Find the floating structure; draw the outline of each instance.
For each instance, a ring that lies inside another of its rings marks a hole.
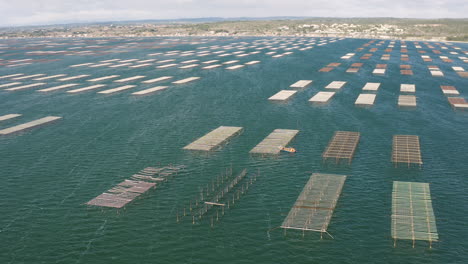
[[[391,230],[395,248],[397,239],[412,240],[414,249],[416,239],[417,240],[428,241],[432,248],[432,242],[438,241],[438,234],[436,224],[431,198],[429,183],[408,182],[394,181],[393,183],[392,200]]]
[[[430,72],[433,77],[443,77],[444,75],[443,73],[438,66],[431,65],[429,66],[428,67],[428,68]]]
[[[135,199],[149,190],[155,187],[157,183],[167,181],[169,177],[179,173],[177,172],[185,167],[183,166],[171,166],[159,168],[152,167],[148,167],[133,175],[131,179],[125,180],[117,185],[86,203],[88,205],[101,207],[122,208]]]
[[[234,70],[239,69],[244,67],[246,65],[234,65],[232,66],[226,67],[227,70]]]
[[[153,83],[167,80],[173,78],[173,76],[163,76],[158,78],[142,81],[142,83]]]
[[[347,53],[347,54],[341,57],[341,59],[349,59],[355,55],[355,53]]]
[[[416,164],[420,166],[423,164],[421,156],[420,148],[419,137],[414,135],[395,135],[393,138],[392,157],[392,161],[397,168],[399,163],[406,163],[409,168],[411,164]]]
[[[468,78],[468,72],[462,71],[464,72],[457,72],[457,73],[460,77],[467,78]],[[468,62],[468,60],[465,60],[465,62]]]
[[[33,83],[31,84],[19,86],[14,87],[6,89],[4,90],[10,91],[14,91],[26,89],[35,87],[44,85],[47,83]]]
[[[330,159],[334,159],[337,165],[342,159],[348,160],[348,164],[350,164],[354,155],[357,146],[359,142],[360,137],[360,133],[358,132],[340,131],[336,131],[332,139],[329,143],[326,149],[322,155],[323,160],[327,161]]]
[[[122,63],[118,64],[109,66],[109,68],[116,68],[128,66],[132,65],[132,63]]]
[[[252,65],[260,63],[260,61],[259,61],[253,60],[255,61],[250,61],[245,63],[245,65]]]
[[[346,81],[334,81],[332,82],[325,87],[327,89],[341,89],[346,83]]]
[[[364,106],[371,106],[374,104],[376,96],[376,94],[360,94],[356,100],[355,103],[355,105]]]
[[[347,69],[346,72],[347,73],[356,73],[361,69],[359,68],[355,68],[351,67]]]
[[[175,63],[170,63],[172,64],[167,64],[158,66],[155,68],[162,69],[173,67],[179,65]]]
[[[202,62],[204,64],[209,64],[214,63],[220,61],[218,60],[211,60]]]
[[[13,134],[19,132],[36,127],[49,123],[50,123],[62,118],[63,117],[52,116],[48,116],[43,118],[42,118],[32,121],[22,124],[18,125],[8,128],[0,130],[0,135],[6,135]]]
[[[239,62],[239,60],[232,60],[224,62],[221,64],[230,65],[228,64],[233,64]]]
[[[39,90],[37,91],[40,92],[47,92],[54,91],[67,88],[73,87],[78,85],[79,84],[72,83],[70,84],[66,84],[52,87]]]
[[[21,116],[21,114],[8,114],[6,115],[0,116],[0,121],[4,121],[7,120]]]
[[[327,103],[335,94],[335,92],[319,92],[311,98],[310,97],[309,102],[316,103]]]
[[[220,64],[214,64],[207,66],[201,68],[204,69],[212,69],[223,66]]]
[[[188,215],[190,216],[193,224],[199,221],[212,210],[211,220],[211,227],[213,227],[214,221],[219,221],[219,218],[223,216],[225,211],[231,208],[235,205],[236,200],[239,200],[241,196],[247,192],[250,185],[252,185],[256,180],[257,174],[253,174],[248,178],[247,169],[243,169],[240,173],[233,177],[232,168],[223,175],[218,176],[218,177],[205,187],[200,188],[200,194],[193,200],[191,200],[188,206],[189,211],[184,207],[182,212],[177,214],[177,222],[178,222]],[[213,214],[215,210],[217,214]]]
[[[184,147],[183,149],[190,150],[207,151],[211,151],[219,148],[230,139],[235,136],[240,134],[243,130],[243,127],[220,126],[202,137],[196,140],[190,144]]]
[[[374,69],[373,72],[374,75],[385,75],[386,69]]]
[[[166,59],[168,60],[163,60],[155,62],[159,64],[159,63],[163,63],[172,62],[176,60],[174,59]]]
[[[144,78],[147,76],[133,76],[131,77],[125,78],[113,81],[116,82],[118,82],[119,83],[131,81]]]
[[[96,84],[98,85],[93,85],[85,87],[72,90],[67,91],[67,93],[77,93],[91,90],[98,89],[102,87],[104,87],[107,85],[103,84]]]
[[[311,80],[300,80],[294,83],[295,84],[290,85],[290,89],[291,88],[301,89],[306,87],[310,85],[313,81]]]
[[[335,69],[334,67],[324,67],[320,69],[319,68],[319,72],[329,72]]]
[[[125,90],[130,89],[136,87],[136,85],[126,85],[119,87],[106,90],[98,92],[100,94],[110,94]]]
[[[320,234],[327,233],[328,235],[327,229],[339,198],[346,178],[344,175],[329,174],[313,173],[310,178],[285,219],[281,225],[281,228],[286,229],[293,229],[305,231],[314,231],[322,233]]]
[[[146,95],[159,91],[164,90],[168,88],[168,86],[158,86],[150,88],[135,92],[132,93],[132,95]]]
[[[187,83],[200,79],[200,77],[190,77],[188,78],[182,79],[177,81],[171,82],[174,84],[183,84]]]
[[[415,93],[416,91],[416,86],[413,84],[401,84],[400,87],[400,92],[411,93]]]
[[[78,79],[83,78],[90,76],[91,75],[84,74],[82,75],[73,76],[57,79],[60,81],[66,81]]]
[[[190,60],[179,62],[182,64],[190,64],[196,62],[200,61],[199,60],[193,59],[194,60]]]
[[[417,105],[416,97],[413,95],[400,95],[398,98],[398,106],[403,107],[416,107]]]
[[[89,65],[90,68],[102,67],[111,65],[114,63],[100,63],[102,64],[97,64]]]
[[[270,154],[275,155],[279,154],[282,148],[286,147],[289,143],[297,134],[300,130],[282,129],[276,129],[271,133],[262,141],[252,149],[249,153],[254,154]]]
[[[269,98],[268,99],[268,100],[277,101],[285,101],[292,97],[293,95],[297,93],[297,91],[291,90],[281,90],[281,91],[277,93]]]
[[[8,83],[0,85],[0,88],[3,88],[12,86],[22,84],[22,82],[10,82],[12,83]]]
[[[116,78],[121,76],[119,75],[109,75],[111,76],[107,76],[91,79],[86,81],[91,82],[96,82],[106,80]]]
[[[186,65],[178,67],[180,69],[186,69],[193,68],[199,66],[199,64],[190,64]]]
[[[156,183],[153,183],[142,181],[124,180],[115,187],[100,195],[85,204],[90,205],[103,207],[122,208],[127,204],[132,201],[137,197],[146,192],[150,189],[156,186]]]
[[[460,94],[455,86],[447,85],[441,85],[440,88],[445,95],[458,95]]]
[[[468,103],[464,98],[456,97],[449,97],[447,98],[449,102],[452,106],[453,108],[458,109],[468,109]]]
[[[143,63],[145,64],[140,64],[129,66],[131,68],[138,68],[147,67],[153,65],[150,63]]]
[[[22,73],[18,73],[16,74],[12,74],[8,75],[0,76],[0,79],[15,77],[25,75]]]
[[[51,79],[61,77],[66,76],[66,74],[59,74],[55,75],[43,77],[32,79],[38,81],[39,81]]]
[[[380,85],[380,83],[366,83],[366,84],[363,88],[364,91],[377,91],[379,89]]]
[[[44,76],[46,74],[32,74],[34,75],[30,75],[18,77],[13,78],[10,80],[21,80],[28,79],[36,77]]]

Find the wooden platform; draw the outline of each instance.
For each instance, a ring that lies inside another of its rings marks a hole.
[[[142,90],[135,92],[132,93],[132,95],[146,95],[151,94],[158,91],[164,90],[168,88],[168,86],[158,86],[154,87]]]
[[[260,61],[257,61],[253,60],[255,61],[250,61],[245,63],[245,65],[252,65],[260,63]]]
[[[340,131],[336,131],[332,139],[329,143],[326,149],[322,155],[324,161],[328,161],[329,159],[333,159],[337,164],[343,159],[348,160],[348,164],[350,164],[354,155],[357,146],[359,142],[360,137],[360,133],[358,132]]]
[[[47,83],[33,83],[31,84],[25,85],[13,87],[12,88],[4,89],[7,91],[14,91],[26,89],[32,88],[45,85]]]
[[[38,92],[48,92],[64,89],[72,87],[79,85],[74,83],[68,83],[70,84],[65,84],[57,86],[47,88],[38,90]]]
[[[400,87],[400,92],[413,93],[417,92],[416,91],[416,87],[415,84],[401,84]]]
[[[310,97],[309,102],[316,103],[327,103],[335,94],[335,92],[319,92],[311,98]]]
[[[67,91],[67,93],[76,93],[83,92],[91,90],[98,89],[102,87],[104,87],[107,85],[103,84],[96,84],[98,85],[93,85],[86,87],[76,89]]]
[[[142,83],[149,84],[153,83],[167,80],[173,78],[173,76],[164,76],[160,77],[148,80],[142,81]]]
[[[394,241],[394,246],[396,246],[396,240],[400,239],[413,240],[413,248],[416,240],[422,240],[429,241],[430,245],[431,245],[433,241],[438,241],[438,235],[435,218],[432,205],[429,183],[407,182],[393,181],[392,201],[391,230]]]
[[[272,96],[268,98],[268,100],[277,101],[285,101],[289,99],[295,94],[298,92],[294,90],[281,90],[281,91]]]
[[[83,74],[81,75],[79,75],[67,77],[58,79],[60,81],[67,81],[79,79],[84,78],[89,76],[91,75]]]
[[[103,207],[122,208],[137,197],[144,193],[155,186],[156,186],[156,183],[153,183],[142,181],[125,180],[113,188],[102,194],[98,196],[86,203],[88,205],[98,206]]]
[[[239,65],[235,65],[227,67],[225,68],[228,70],[234,70],[239,69],[244,67],[246,66],[241,64]]]
[[[372,73],[374,74],[372,75],[385,75],[386,71],[386,69],[374,69]]]
[[[396,167],[401,163],[405,163],[409,168],[411,164],[416,164],[420,166],[423,164],[421,156],[420,148],[419,137],[414,135],[395,135],[393,138],[392,157],[392,161]]]
[[[294,83],[295,84],[290,85],[290,88],[295,88],[299,89],[304,88],[310,85],[313,81],[311,80],[300,80]]]
[[[362,90],[365,91],[377,91],[379,88],[380,87],[380,83],[366,83]]]
[[[171,165],[169,166],[157,168],[153,167],[148,167],[135,174],[129,179],[127,179],[86,203],[88,205],[103,207],[122,208],[133,200],[149,190],[155,187],[157,183],[161,183],[168,180],[169,177],[177,174],[179,170],[183,169],[186,166],[175,166]]]
[[[179,80],[172,82],[174,84],[183,84],[187,83],[200,79],[200,77],[190,77],[188,78],[187,78]]]
[[[398,106],[403,107],[416,107],[417,105],[416,96],[412,95],[400,95],[398,98]]]
[[[340,89],[347,83],[344,81],[334,81],[332,82],[325,87],[327,89]]]
[[[136,85],[126,85],[122,86],[115,88],[110,89],[102,91],[97,92],[100,94],[110,94],[122,91],[136,87]]]
[[[457,89],[453,86],[442,85],[440,86],[444,95],[459,95],[459,93]]]
[[[0,135],[7,135],[19,132],[36,127],[49,123],[50,123],[62,118],[63,117],[52,116],[49,116],[42,118],[32,121],[22,124],[18,125],[8,128],[0,130]]]
[[[133,81],[138,79],[145,78],[145,76],[134,76],[126,78],[125,78],[113,81],[116,82],[120,83],[124,82]]]
[[[2,84],[1,83],[0,88],[2,88],[18,85],[23,83],[21,82],[12,82],[8,83]]]
[[[464,98],[456,97],[449,97],[447,98],[452,107],[456,109],[460,109],[467,110],[468,108],[468,103]]]
[[[271,133],[262,141],[252,149],[249,153],[254,154],[271,154],[275,155],[280,153],[282,147],[286,147],[289,143],[297,134],[300,130],[282,129],[276,129]]]
[[[0,121],[4,121],[7,120],[21,116],[21,114],[6,114],[8,115],[4,115],[0,116]]]
[[[86,81],[91,82],[95,82],[107,80],[115,78],[120,77],[120,75],[108,75],[110,76],[105,76],[101,77],[88,80]]]
[[[374,104],[376,96],[375,94],[360,94],[356,100],[355,103],[355,105],[362,106],[371,106]]]
[[[192,143],[182,148],[188,150],[209,151],[214,150],[221,147],[221,145],[227,142],[231,138],[241,133],[244,128],[241,127],[220,126],[202,137],[196,140]]]
[[[313,173],[312,175],[283,222],[280,228],[287,229],[294,229],[306,231],[326,232],[344,184],[346,176],[342,175]]]

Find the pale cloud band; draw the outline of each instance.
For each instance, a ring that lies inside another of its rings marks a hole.
[[[94,0],[0,0],[0,26],[36,25],[81,22],[94,22],[128,20],[166,19],[212,17],[258,17],[283,16],[334,17],[394,17],[417,18],[466,18],[468,13],[468,1],[464,0],[391,0],[366,0],[267,0]]]

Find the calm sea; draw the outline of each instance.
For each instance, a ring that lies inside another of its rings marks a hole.
[[[0,55],[3,60],[40,59],[57,59],[61,60],[0,69],[0,76],[17,73],[32,74],[88,74],[92,77],[67,82],[85,85],[87,79],[116,74],[126,77],[142,74],[147,77],[174,76],[174,80],[199,75],[200,80],[184,85],[171,85],[170,80],[160,83],[170,85],[167,90],[144,97],[131,96],[131,90],[109,95],[98,94],[94,91],[72,94],[66,93],[68,89],[42,94],[35,88],[14,92],[0,91],[0,115],[18,113],[24,116],[0,122],[0,129],[50,115],[63,116],[59,122],[20,134],[0,138],[0,263],[249,263],[468,263],[468,247],[467,144],[468,114],[452,110],[439,85],[455,85],[462,97],[468,96],[468,82],[453,71],[450,66],[468,67],[447,49],[442,54],[454,59],[454,63],[445,63],[423,43],[426,54],[419,54],[412,42],[407,42],[410,61],[400,61],[400,43],[396,42],[390,61],[379,60],[390,40],[382,45],[368,61],[359,59],[368,49],[345,61],[339,58],[357,49],[370,40],[346,39],[304,51],[292,50],[293,54],[276,59],[262,53],[245,57],[191,56],[147,56],[151,53],[178,50],[185,51],[208,46],[246,42],[245,47],[260,38],[211,39],[199,44],[180,43],[156,49],[148,47],[132,48],[132,42],[165,42],[164,38],[150,39],[112,39],[101,46],[130,45],[127,51],[92,56],[26,55],[25,45],[39,40],[1,41],[0,44],[22,48],[5,50]],[[393,181],[429,182],[440,240],[430,249],[427,242],[417,242],[414,249],[409,242],[399,241],[394,249],[391,234],[391,194]],[[314,172],[343,174],[348,176],[328,229],[334,239],[312,232],[303,233],[278,229],[310,176]],[[226,169],[231,167],[236,174],[245,168],[260,175],[244,196],[212,227],[207,219],[194,225],[189,221],[176,223],[176,215],[204,186]],[[186,165],[186,169],[170,180],[120,210],[89,207],[86,202],[146,167],[169,164]],[[156,64],[145,68],[67,67],[74,64],[104,60],[105,59],[174,59],[178,62],[191,59],[229,61],[237,58],[242,63],[255,59],[262,62],[233,71],[220,68],[210,70],[169,68],[155,69]],[[321,155],[336,130],[361,132],[361,140],[351,166],[323,165]],[[254,158],[247,153],[275,128],[296,129],[301,131],[290,145],[299,151],[295,154],[282,154],[276,158]],[[392,138],[396,134],[419,135],[424,166],[420,169],[396,168],[390,162]],[[244,132],[219,151],[208,154],[199,154],[181,150],[185,146],[220,125],[244,127]],[[348,82],[326,106],[313,106],[307,100],[332,81]],[[286,103],[272,103],[266,99],[300,79],[313,80],[313,84],[298,93]],[[397,100],[401,83],[416,84],[418,107],[412,110],[398,109]],[[355,107],[354,102],[366,82],[381,82],[374,107],[369,108]],[[39,50],[64,50],[75,45],[71,40],[51,39],[50,42],[64,44],[56,47],[44,47]],[[378,63],[388,63],[386,76],[373,76],[372,71]],[[446,75],[441,78],[431,77],[427,65],[437,65]],[[400,75],[399,64],[412,64],[413,76]],[[335,70],[325,73],[317,71],[331,62],[342,62]],[[358,74],[344,72],[354,62],[364,62]],[[139,80],[133,90],[154,87]],[[48,87],[65,83],[51,79],[45,81]],[[122,86],[109,80],[103,82],[110,88]],[[423,62],[420,55],[430,55],[435,61]],[[468,44],[455,43],[459,47],[468,51]],[[299,40],[284,38],[281,43]],[[1,79],[0,85],[12,81]]]

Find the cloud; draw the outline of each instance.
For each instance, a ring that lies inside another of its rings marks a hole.
[[[365,1],[353,0],[229,0],[96,0],[2,0],[0,4],[1,15],[0,20],[0,26],[9,26],[47,24],[78,22],[93,22],[115,20],[171,19],[180,18],[215,17],[256,17],[279,16],[348,17],[386,17],[445,18],[467,17],[468,11],[468,1],[462,0],[410,0],[369,0]]]

